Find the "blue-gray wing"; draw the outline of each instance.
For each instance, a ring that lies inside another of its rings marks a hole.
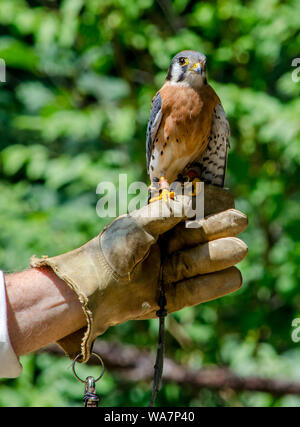
[[[147,128],[146,139],[146,149],[147,169],[149,173],[149,168],[151,156],[153,150],[155,138],[162,118],[162,102],[160,93],[158,92],[153,100],[149,119]]]

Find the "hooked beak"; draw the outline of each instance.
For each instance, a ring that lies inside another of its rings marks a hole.
[[[202,68],[199,62],[198,62],[194,64],[193,65],[190,69],[192,71],[196,73],[201,75],[202,73]]]

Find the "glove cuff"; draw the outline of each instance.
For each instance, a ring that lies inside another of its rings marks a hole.
[[[49,258],[45,255],[40,259],[35,256],[31,256],[30,266],[37,268],[49,266],[59,278],[63,280],[76,294],[80,302],[86,318],[86,327],[83,328],[57,341],[58,345],[62,347],[66,354],[72,359],[81,352],[83,363],[89,359],[92,345],[94,340],[99,333],[95,328],[97,313],[94,313],[93,306],[93,301],[97,298],[101,297],[99,290],[99,285],[108,274],[111,277],[113,273],[108,265],[105,261],[101,251],[99,249],[99,236],[98,236],[79,248],[61,255]],[[101,333],[107,329],[105,325]]]

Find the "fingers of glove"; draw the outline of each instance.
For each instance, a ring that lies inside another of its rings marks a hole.
[[[174,200],[168,199],[167,201],[161,200],[151,203],[131,213],[130,217],[134,219],[136,223],[146,231],[156,238],[172,228],[177,224],[184,219],[189,218],[193,215],[192,208],[192,198],[187,196],[178,196]]]
[[[185,227],[185,223],[180,223],[169,232],[167,246],[167,252],[171,253],[186,247],[194,246],[206,242],[218,239],[224,237],[233,237],[244,231],[248,224],[248,220],[246,215],[239,211],[234,209],[229,209],[225,211],[211,215],[199,221],[199,227],[190,229]]]
[[[187,306],[192,306],[215,299],[236,291],[241,287],[242,281],[242,277],[240,272],[235,266],[227,269],[217,272],[201,276],[197,276],[191,279],[184,280],[174,284],[170,284],[166,289],[167,309],[169,313],[179,310]]]
[[[164,278],[167,283],[172,283],[180,281],[186,278],[190,278],[200,274],[205,274],[210,273],[228,268],[240,262],[247,255],[247,245],[241,240],[235,237],[228,237],[226,238],[222,238],[196,246],[196,247],[184,249],[171,254],[166,260],[164,268]]]

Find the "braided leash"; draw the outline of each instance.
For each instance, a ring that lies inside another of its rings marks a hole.
[[[162,252],[162,258],[160,270],[160,294],[158,300],[159,310],[155,313],[159,319],[159,329],[157,350],[156,359],[154,367],[154,373],[152,393],[151,402],[150,400],[149,407],[154,406],[155,400],[157,395],[160,388],[161,381],[163,372],[164,352],[165,344],[165,319],[168,313],[165,307],[166,307],[167,302],[165,294],[164,277],[164,255],[163,244],[161,248]]]

